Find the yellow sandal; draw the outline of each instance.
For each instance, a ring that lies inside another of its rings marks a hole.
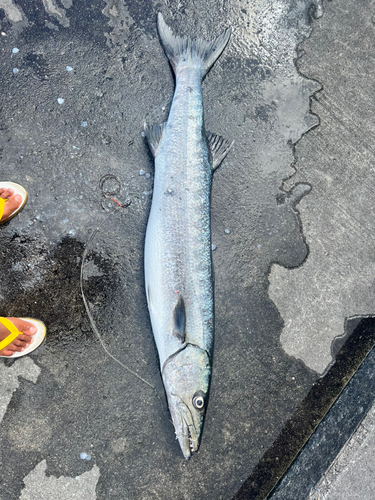
[[[5,223],[17,214],[24,206],[27,200],[27,192],[23,187],[18,184],[12,182],[0,181],[0,188],[7,189],[11,188],[14,192],[14,196],[16,193],[22,197],[22,201],[20,206],[11,214],[5,219],[1,220],[4,211],[5,205],[8,200],[6,199],[0,198],[0,225]]]
[[[30,353],[40,346],[44,340],[46,335],[46,327],[41,321],[30,318],[18,318],[31,323],[37,328],[37,332],[32,335],[33,339],[32,343],[25,350],[21,352],[17,351],[11,356],[0,355],[0,357],[10,358],[14,358],[24,356]],[[4,325],[10,332],[10,334],[4,340],[0,341],[0,351],[4,349],[16,339],[18,335],[22,335],[23,333],[19,331],[15,326],[9,319],[0,316],[0,323]]]

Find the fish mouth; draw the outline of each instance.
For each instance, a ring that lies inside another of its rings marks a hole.
[[[177,438],[184,456],[187,460],[191,457],[193,453],[197,451],[199,447],[199,437],[189,408],[180,398],[176,398],[178,401],[174,412],[172,412],[172,418],[175,428]]]
[[[192,455],[192,454],[198,450],[198,440],[194,438],[190,428],[185,419],[183,419],[182,430],[181,436],[177,436],[180,444],[181,449],[185,458],[188,460]],[[195,432],[195,427],[194,430]]]

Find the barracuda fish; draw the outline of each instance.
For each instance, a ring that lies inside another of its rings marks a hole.
[[[167,122],[159,126],[146,127],[145,132],[151,150],[155,159],[155,172],[152,204],[147,227],[145,246],[145,286],[153,332],[158,351],[163,382],[177,438],[186,460],[198,449],[207,403],[210,382],[214,327],[213,282],[211,255],[210,214],[210,200],[212,173],[225,157],[231,146],[225,139],[205,132],[203,117],[202,92],[202,80],[227,45],[231,32],[229,28],[212,42],[174,36],[159,12],[158,19],[158,30],[163,47],[176,76],[176,89]]]

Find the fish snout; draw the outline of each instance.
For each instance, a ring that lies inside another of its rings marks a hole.
[[[173,422],[175,429],[176,437],[178,440],[185,459],[189,459],[194,452],[198,451],[199,445],[199,437],[200,433],[198,428],[197,428],[188,406],[180,399],[173,396],[174,402],[169,401],[169,406]]]

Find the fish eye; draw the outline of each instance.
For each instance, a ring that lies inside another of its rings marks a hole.
[[[195,408],[200,410],[204,408],[204,406],[205,402],[203,397],[201,396],[195,396],[192,401]]]

